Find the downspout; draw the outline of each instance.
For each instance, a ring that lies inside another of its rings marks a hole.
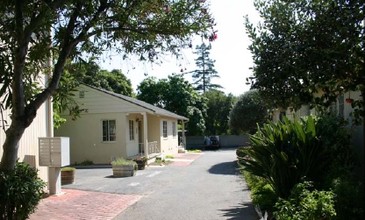
[[[148,128],[147,113],[145,112],[142,113],[143,117],[143,127],[144,139],[143,143],[144,141],[144,157],[145,155],[148,159],[149,154],[148,149]]]
[[[186,143],[185,128],[185,122],[183,119],[182,121],[182,140],[183,148],[186,149]],[[187,123],[188,121],[189,120],[186,121]]]

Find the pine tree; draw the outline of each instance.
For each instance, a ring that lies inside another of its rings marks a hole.
[[[212,60],[209,56],[210,54],[211,44],[207,45],[203,42],[201,45],[196,47],[196,52],[193,53],[198,55],[198,57],[195,61],[197,68],[196,70],[192,71],[192,76],[194,80],[193,86],[194,84],[196,89],[196,90],[201,91],[204,93],[212,89],[218,89],[223,87],[219,85],[211,83],[212,78],[219,78],[219,76],[217,72],[214,68],[214,66],[215,60]]]

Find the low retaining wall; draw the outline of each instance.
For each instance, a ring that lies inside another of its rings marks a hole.
[[[249,144],[249,139],[247,135],[220,135],[219,138],[221,147],[224,148],[236,147],[243,146],[248,146]],[[187,136],[186,139],[186,148],[189,149],[200,149],[204,148],[204,136]]]

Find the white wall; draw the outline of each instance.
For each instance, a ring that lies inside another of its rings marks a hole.
[[[39,170],[39,177],[43,179],[46,182],[48,182],[48,171],[47,167],[39,167],[39,156],[38,137],[47,137],[47,122],[46,118],[47,112],[46,104],[44,104],[37,110],[37,115],[32,123],[25,131],[19,143],[18,157],[20,162],[26,162]],[[2,126],[1,126],[0,134],[0,142],[1,146],[0,151],[0,158],[3,153],[3,148],[2,146],[5,140],[5,134]],[[4,119],[10,126],[11,120],[9,116],[11,113],[10,109],[3,112]],[[0,119],[0,126],[2,125],[1,118]],[[7,128],[9,127],[5,126]]]

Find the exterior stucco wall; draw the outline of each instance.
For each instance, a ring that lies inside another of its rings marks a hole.
[[[126,140],[126,115],[123,113],[103,113],[101,114],[82,114],[81,117],[74,121],[68,118],[66,123],[62,125],[59,129],[55,130],[55,136],[66,136],[70,137],[70,145],[71,163],[79,163],[86,160],[90,160],[97,164],[109,164],[114,157],[127,157]],[[104,142],[102,136],[102,120],[116,120],[116,141]]]

